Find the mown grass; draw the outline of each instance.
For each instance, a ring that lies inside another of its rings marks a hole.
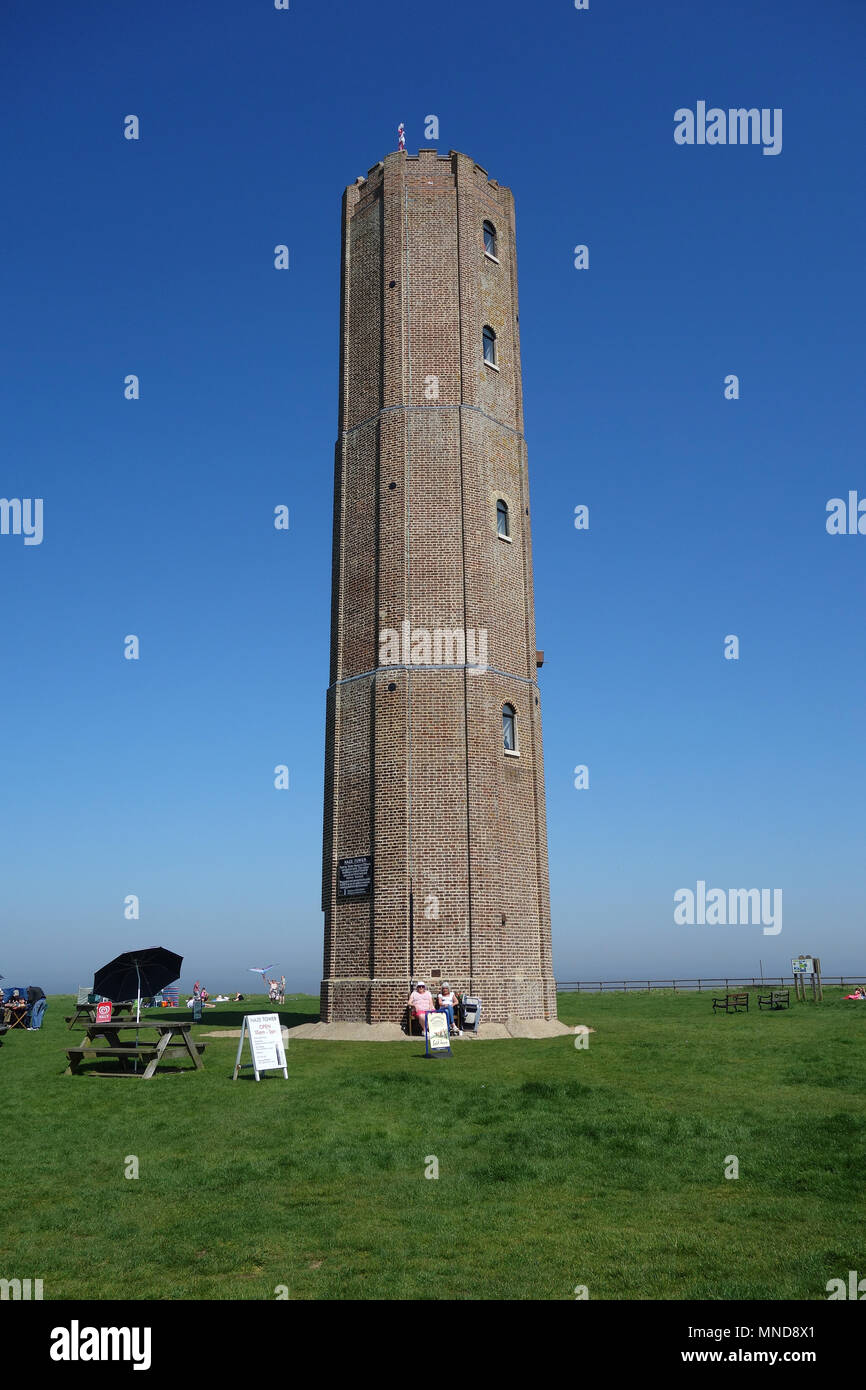
[[[585,1051],[570,1038],[456,1043],[451,1059],[427,1060],[421,1044],[290,1043],[288,1076],[230,1081],[237,1041],[207,1039],[204,1072],[159,1075],[149,1082],[64,1075],[69,998],[51,998],[41,1033],[9,1033],[0,1052],[5,1141],[0,1147],[3,1277],[43,1278],[45,1298],[268,1299],[283,1285],[292,1299],[571,1299],[581,1283],[595,1299],[824,1299],[826,1280],[866,1269],[864,1206],[866,1004],[846,1003],[830,988],[822,1005],[804,1004],[782,1013],[713,1017],[709,994],[560,995],[560,1018],[596,1028]],[[260,999],[211,1010],[196,1035],[238,1022],[242,1008],[268,1008]],[[316,1015],[316,999],[291,999],[280,1012],[289,1024]],[[129,1155],[139,1159],[139,1179],[123,1177]],[[730,1155],[739,1159],[739,1179],[723,1176]],[[439,1179],[424,1177],[430,1155],[438,1158]]]

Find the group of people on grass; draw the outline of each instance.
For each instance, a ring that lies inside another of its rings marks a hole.
[[[24,1026],[28,1032],[40,1030],[47,1002],[44,991],[38,986],[32,985],[27,988],[25,995],[17,987],[2,993],[2,1011],[0,1017],[7,1027]]]
[[[215,1008],[215,1003],[210,1003],[210,996],[208,991],[201,984],[197,979],[194,984],[192,998],[187,1000],[187,1007],[193,1007],[197,1004],[203,1007]]]
[[[422,1033],[426,1033],[426,1014],[436,1011],[444,1012],[448,1017],[449,1034],[461,1036],[462,1030],[455,1018],[459,1018],[459,996],[452,991],[449,982],[443,982],[438,994],[434,997],[423,980],[419,980],[410,995],[408,1002],[409,1006],[410,1032],[412,1019],[416,1019],[420,1026]]]
[[[246,997],[242,992],[236,992],[230,996],[223,994],[217,995],[212,1002],[208,990],[197,980],[194,985],[192,998],[187,1000],[188,1007],[192,1007],[196,1002],[200,1002],[201,1007],[214,1008],[216,1003],[227,1002],[243,1002]],[[285,1003],[285,976],[281,976],[280,981],[268,979],[269,993],[269,999],[273,1002],[281,1004]]]

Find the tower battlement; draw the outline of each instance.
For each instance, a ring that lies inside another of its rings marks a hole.
[[[498,181],[490,177],[484,168],[459,151],[452,150],[446,155],[440,155],[437,149],[430,147],[421,147],[414,156],[406,151],[395,151],[386,158],[400,158],[408,164],[419,163],[426,168],[434,161],[438,163],[451,165],[452,170],[456,171],[457,161],[466,161],[471,164],[476,175],[494,188],[500,188]],[[375,183],[384,168],[384,161],[380,161],[369,169],[366,177],[361,176],[352,184],[348,185],[349,190],[363,186],[369,182]],[[503,191],[510,195],[510,190],[504,189]]]

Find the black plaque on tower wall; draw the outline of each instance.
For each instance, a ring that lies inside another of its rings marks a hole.
[[[369,896],[372,892],[373,859],[370,855],[342,859],[338,860],[337,899],[354,899]]]

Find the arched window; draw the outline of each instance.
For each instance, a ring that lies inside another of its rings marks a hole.
[[[510,539],[510,525],[508,504],[502,499],[499,499],[496,504],[497,520],[497,531],[500,538]]]
[[[511,704],[504,704],[502,711],[503,739],[504,749],[509,753],[517,753],[516,724],[515,710]]]
[[[484,361],[491,365],[496,365],[496,335],[493,329],[489,325],[485,325],[483,329],[483,353]]]
[[[491,257],[495,259],[497,256],[497,240],[495,226],[489,221],[484,221],[483,228],[484,250]]]

